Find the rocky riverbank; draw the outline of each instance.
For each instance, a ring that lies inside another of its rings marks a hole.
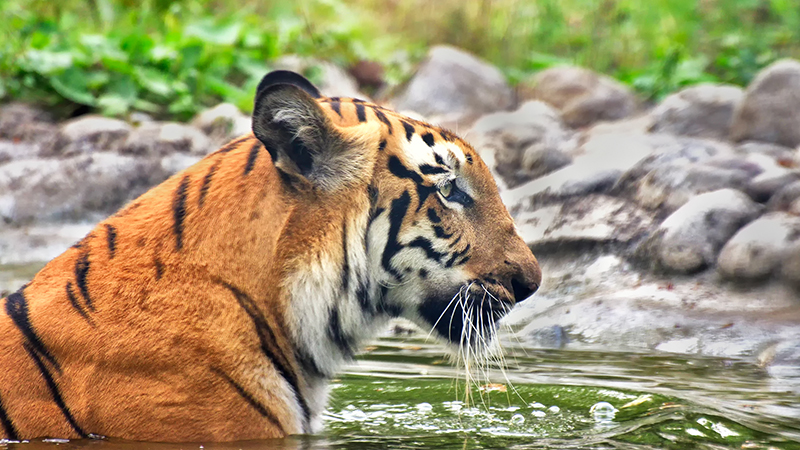
[[[547,69],[512,89],[497,69],[455,48],[435,47],[413,78],[384,102],[399,111],[446,126],[469,139],[494,171],[503,197],[523,236],[539,258],[546,276],[540,293],[516,309],[507,322],[520,331],[514,335],[530,346],[632,349],[752,358],[767,366],[800,363],[800,109],[800,62],[785,59],[765,68],[747,88],[719,85],[697,85],[672,94],[657,105],[648,106],[628,88],[609,78],[574,66]],[[88,115],[57,124],[46,112],[24,104],[0,106],[0,267],[0,290],[13,288],[27,276],[24,269],[50,259],[83,235],[94,223],[175,172],[195,162],[227,140],[249,130],[249,118],[225,103],[202,113],[189,124],[157,122],[141,114],[124,121]],[[358,83],[338,67],[323,63],[321,90],[328,95],[358,95]],[[278,65],[296,70],[314,62],[287,57]]]

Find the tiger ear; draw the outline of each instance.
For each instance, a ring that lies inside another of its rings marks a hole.
[[[252,121],[252,128],[255,135],[265,146],[277,167],[285,172],[306,178],[315,186],[324,190],[333,190],[358,176],[364,162],[364,140],[355,138],[349,133],[345,134],[333,124],[326,113],[304,87],[298,86],[294,83],[275,83],[271,81],[263,81],[257,92]],[[274,74],[266,75],[265,80]]]

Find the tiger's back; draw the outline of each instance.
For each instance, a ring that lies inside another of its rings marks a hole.
[[[0,436],[13,440],[43,436],[72,438],[105,435],[137,440],[218,441],[276,437],[319,430],[319,415],[325,406],[327,381],[365,338],[391,316],[403,315],[436,328],[430,315],[447,313],[452,304],[441,304],[438,286],[452,284],[467,293],[477,279],[497,301],[497,308],[535,290],[542,278],[535,260],[516,234],[484,164],[472,190],[493,200],[472,218],[482,222],[458,233],[441,197],[435,205],[436,182],[425,179],[456,171],[454,164],[483,164],[472,150],[455,156],[435,147],[466,146],[450,133],[357,100],[323,98],[299,75],[269,74],[260,87],[254,114],[254,133],[241,137],[154,188],[99,225],[88,236],[45,266],[28,284],[4,300],[5,313],[0,316]],[[486,251],[477,249],[481,231],[498,238]],[[416,139],[424,145],[422,153],[409,155],[407,145]]]

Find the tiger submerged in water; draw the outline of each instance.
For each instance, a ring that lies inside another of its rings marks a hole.
[[[4,312],[0,313],[0,438],[16,440],[40,437],[75,438],[101,436],[153,441],[224,441],[268,438],[319,431],[326,402],[328,381],[391,317],[406,317],[455,346],[484,344],[494,338],[496,322],[516,304],[536,292],[542,278],[537,261],[517,232],[488,168],[471,146],[451,133],[361,100],[323,97],[305,77],[279,70],[266,75],[257,89],[251,133],[236,139],[133,201],[43,268],[32,281],[3,300]]]

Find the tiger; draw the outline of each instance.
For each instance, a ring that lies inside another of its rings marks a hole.
[[[266,73],[257,88],[252,116],[252,132],[235,139],[135,199],[41,269],[27,285],[3,299],[4,313],[0,313],[0,438],[11,441],[43,437],[71,439],[109,437],[141,441],[210,442],[274,438],[320,432],[330,381],[392,318],[403,317],[429,330],[450,347],[494,340],[497,321],[538,289],[542,278],[539,263],[517,231],[488,168],[474,148],[453,133],[363,100],[323,96],[309,80],[292,71]]]

